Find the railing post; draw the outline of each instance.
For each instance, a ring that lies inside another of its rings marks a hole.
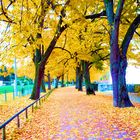
[[[41,105],[41,100],[39,98],[39,105]]]
[[[5,125],[2,129],[2,140],[6,140],[6,134]]]
[[[28,117],[28,109],[26,109],[25,113],[26,111],[26,120]]]
[[[36,102],[36,108],[37,106],[37,100]]]
[[[18,129],[20,127],[20,123],[19,114],[17,117],[17,123]]]
[[[34,110],[34,106],[32,104],[32,114]]]

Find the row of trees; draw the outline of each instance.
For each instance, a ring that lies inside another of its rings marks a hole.
[[[91,92],[90,79],[90,70],[93,66],[99,69],[105,69],[107,65],[110,65],[110,69],[112,77],[113,87],[113,105],[116,107],[126,107],[133,106],[129,98],[125,78],[127,63],[127,56],[135,56],[136,50],[134,53],[130,50],[134,49],[132,44],[133,42],[138,42],[140,28],[139,30],[140,17],[137,13],[137,4],[135,0],[127,0],[129,1],[119,0],[114,1],[112,0],[96,1],[82,0],[66,0],[62,1],[56,0],[27,0],[29,1],[21,0],[17,1],[15,0],[11,1],[1,0],[0,18],[2,27],[6,29],[1,32],[1,47],[0,51],[2,60],[7,61],[3,58],[7,57],[9,61],[11,56],[16,57],[32,61],[34,65],[35,81],[33,91],[30,98],[33,99],[38,99],[40,95],[40,87],[48,70],[50,71],[52,62],[57,64],[58,70],[56,70],[58,74],[57,77],[62,76],[74,68],[77,74],[76,81],[82,80],[82,76],[84,76],[87,92]],[[80,82],[76,85],[80,88]],[[108,61],[109,55],[110,57],[110,61]],[[130,42],[133,38],[134,41]]]

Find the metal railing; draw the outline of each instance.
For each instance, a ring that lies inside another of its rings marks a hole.
[[[14,115],[9,119],[6,121],[1,125],[0,124],[0,129],[2,129],[2,140],[6,140],[6,127],[13,119],[17,118],[17,126],[19,129],[20,125],[20,119],[19,115],[24,112],[25,112],[25,116],[27,120],[28,118],[28,110],[31,106],[32,108],[32,113],[34,110],[34,104],[36,104],[36,108],[38,104],[41,105],[41,100],[44,101],[45,101],[46,98],[50,95],[53,90],[50,90],[49,92],[42,96],[38,99],[29,105],[27,106],[23,109]]]

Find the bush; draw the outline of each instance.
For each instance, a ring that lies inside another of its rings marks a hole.
[[[134,92],[136,93],[140,93],[140,85],[134,85]]]

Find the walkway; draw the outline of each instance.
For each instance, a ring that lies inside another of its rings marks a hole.
[[[88,96],[83,92],[77,92],[72,86],[67,88],[62,88],[58,89],[53,92],[45,103],[43,103],[42,107],[35,112],[33,118],[26,122],[26,124],[21,129],[17,130],[13,136],[13,139],[20,140],[106,140],[104,139],[111,140],[122,139],[129,140],[133,139],[140,140],[140,108],[130,108],[120,109],[112,107],[112,101],[110,96],[104,96],[100,94],[95,96],[93,95]]]

